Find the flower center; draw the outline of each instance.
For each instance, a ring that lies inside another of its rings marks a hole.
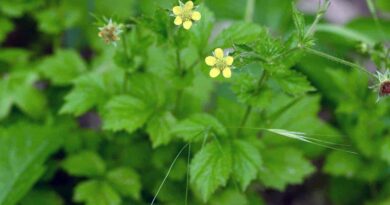
[[[380,94],[381,96],[385,96],[390,95],[390,81],[386,81],[382,83],[381,82],[380,89]]]
[[[217,59],[216,65],[215,66],[220,69],[222,69],[226,68],[226,63],[224,59]]]
[[[192,15],[192,11],[191,10],[187,10],[183,9],[183,11],[180,15],[181,19],[182,18],[184,22],[190,20],[191,20]]]

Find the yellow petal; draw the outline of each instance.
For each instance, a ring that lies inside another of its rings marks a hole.
[[[209,66],[214,66],[216,63],[217,59],[216,58],[212,56],[208,56],[205,60],[206,64]]]
[[[197,11],[193,11],[195,12],[192,12],[191,18],[195,21],[199,21],[201,18],[201,13]]]
[[[216,68],[212,68],[209,73],[210,77],[215,78],[221,73],[220,69]]]
[[[225,61],[228,66],[231,66],[233,64],[234,60],[234,58],[230,56],[226,56],[228,57],[225,57]]]
[[[179,16],[175,18],[174,23],[176,25],[181,25],[183,22],[182,18]]]
[[[215,48],[214,54],[216,58],[221,59],[224,57],[224,52],[221,48],[217,48],[216,50]]]
[[[194,7],[194,3],[191,1],[189,1],[185,3],[184,8],[186,10],[192,10]]]
[[[181,6],[175,6],[175,8],[174,6],[172,10],[174,14],[175,15],[177,15],[175,16],[182,14],[182,10],[183,10]]]
[[[187,20],[187,22],[186,20],[183,24],[183,27],[187,30],[189,30],[192,26],[192,21]]]
[[[231,78],[232,73],[230,68],[228,67],[224,69],[223,72],[223,76],[226,78]]]

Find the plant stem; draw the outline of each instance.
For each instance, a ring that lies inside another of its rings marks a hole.
[[[363,67],[356,64],[330,55],[325,53],[311,48],[305,47],[304,46],[304,51],[306,51],[306,52],[317,56],[322,57],[327,59],[338,63],[341,64],[348,66],[348,67],[360,69],[362,71],[363,71],[372,76],[374,76],[374,75]]]
[[[176,62],[180,77],[183,77],[184,71],[182,67],[181,62],[180,48],[178,46],[176,49]],[[176,112],[177,113],[180,106],[181,99],[183,94],[183,88],[179,88],[179,90],[177,90],[176,99],[174,107],[174,112]]]
[[[256,1],[257,0],[247,0],[246,10],[245,15],[245,21],[248,22],[252,22],[253,20],[254,12]]]
[[[126,58],[126,61],[130,61],[130,57],[128,53],[127,40],[126,36],[124,33],[122,36],[122,44]],[[123,88],[123,92],[126,93],[127,91],[128,75],[128,73],[126,69],[124,74]]]
[[[252,105],[248,105],[245,112],[239,127],[237,131],[237,136],[239,136],[241,132],[241,128],[243,128],[246,124],[248,120],[251,113],[252,113],[253,109]],[[256,93],[257,95],[261,88],[264,84],[268,77],[268,73],[264,70],[264,71],[255,88],[255,95]]]

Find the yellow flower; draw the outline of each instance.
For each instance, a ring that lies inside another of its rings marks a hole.
[[[209,73],[210,77],[215,78],[219,76],[222,71],[222,75],[226,78],[230,78],[232,74],[231,69],[231,67],[234,61],[234,58],[230,56],[226,55],[225,57],[224,52],[221,48],[218,48],[214,50],[213,56],[210,56],[206,57],[205,61],[207,65],[212,67],[212,68]]]
[[[98,36],[102,38],[107,44],[111,43],[115,46],[116,46],[116,42],[120,40],[120,35],[123,31],[123,24],[118,24],[112,21],[112,19],[109,19],[107,24],[105,26],[97,28],[99,29],[99,31]]]
[[[192,27],[193,23],[193,22],[198,21],[201,19],[201,13],[197,11],[194,11],[194,3],[191,1],[189,1],[184,4],[180,2],[180,5],[178,6],[173,7],[172,11],[175,17],[174,24],[178,26],[183,25],[183,28],[187,30],[188,30]]]

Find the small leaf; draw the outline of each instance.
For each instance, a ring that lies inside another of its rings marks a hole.
[[[86,205],[120,205],[121,203],[121,199],[117,192],[115,192],[111,186],[105,182],[96,180],[88,180],[90,181],[83,182],[77,185],[75,189],[74,197],[73,198],[75,202],[85,202]]]
[[[262,165],[262,161],[260,152],[251,144],[245,141],[241,140],[235,140],[232,147],[233,159],[233,177],[238,180],[241,186],[241,189],[244,191],[251,181],[257,177],[258,172]]]
[[[295,4],[296,4],[296,2],[292,2],[292,11],[294,24],[298,34],[298,39],[299,37],[300,42],[303,42],[305,37],[305,22],[303,14],[299,11],[298,10]]]
[[[109,182],[117,192],[124,196],[131,197],[135,199],[139,199],[140,197],[141,187],[141,183],[139,175],[133,170],[129,168],[124,167],[122,168],[118,168],[113,170],[108,173],[107,178]]]
[[[153,147],[157,147],[161,145],[164,145],[171,141],[171,130],[172,126],[176,123],[176,118],[169,112],[164,112],[166,113],[156,115],[152,117],[150,121],[147,123],[147,127],[146,130],[150,136],[151,140],[153,144]]]
[[[212,142],[207,145],[201,150],[197,153],[191,163],[190,168],[190,180],[193,185],[195,189],[200,195],[203,201],[206,202],[215,191],[221,186],[225,186],[228,180],[231,173],[232,167],[232,163],[231,152],[230,148],[228,149],[222,149],[217,142]]]
[[[152,110],[142,101],[134,97],[123,95],[115,97],[108,102],[106,106],[106,111],[103,117],[104,121],[104,126],[103,124],[104,129],[114,131],[125,130],[130,133],[134,132],[137,129],[143,126],[152,114]]]
[[[206,114],[196,114],[180,122],[173,128],[172,133],[178,136],[183,138],[186,141],[198,141],[202,140],[204,135],[201,134],[210,132],[215,134],[218,136],[225,136],[227,135],[227,131],[226,129],[217,119],[210,115]]]
[[[94,152],[88,151],[83,151],[83,152],[69,156],[62,162],[62,166],[70,175],[75,176],[86,176],[84,177],[100,176],[104,174],[106,167],[105,169],[105,164],[103,160]]]
[[[287,185],[292,184],[298,184],[303,182],[304,178],[314,172],[315,170],[314,166],[310,164],[310,162],[305,159],[300,151],[292,148],[287,148],[279,147],[281,148],[276,148],[264,150],[262,153],[264,164],[264,168],[261,169],[259,173],[259,178],[266,187],[274,188],[281,191],[285,189]]]

